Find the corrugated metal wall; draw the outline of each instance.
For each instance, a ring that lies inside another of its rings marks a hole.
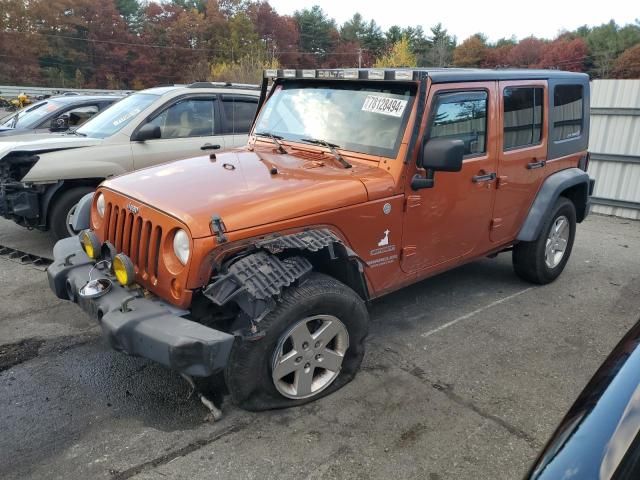
[[[591,155],[588,174],[596,180],[593,202],[593,212],[635,219],[640,219],[640,80],[596,80],[591,83],[591,126],[589,148]]]

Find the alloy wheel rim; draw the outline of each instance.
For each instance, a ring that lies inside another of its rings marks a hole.
[[[70,236],[74,236],[78,234],[78,231],[75,230],[72,225],[72,218],[76,210],[77,206],[77,204],[76,204],[68,211],[66,219],[66,226],[67,230],[70,235]]]
[[[272,379],[278,392],[289,399],[302,399],[315,396],[332,384],[340,373],[345,354],[349,345],[349,339],[348,332],[345,326],[337,317],[329,315],[314,315],[303,319],[297,322],[284,332],[277,343],[272,360]]]
[[[569,221],[566,216],[559,216],[553,223],[549,232],[545,247],[545,263],[548,268],[552,269],[558,266],[564,257],[568,244],[570,232]]]

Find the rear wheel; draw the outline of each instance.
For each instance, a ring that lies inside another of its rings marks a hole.
[[[54,239],[58,240],[76,235],[80,232],[75,231],[71,225],[71,218],[80,199],[85,195],[94,191],[96,188],[88,187],[76,187],[62,193],[56,200],[50,209],[49,222],[49,230]]]
[[[260,322],[260,328],[267,333],[262,339],[252,341],[236,338],[225,373],[226,382],[234,403],[248,410],[263,410],[296,406],[315,400],[337,390],[354,378],[364,356],[364,342],[368,329],[368,312],[362,299],[350,288],[338,281],[325,275],[314,273],[303,284],[287,289],[277,307]]]
[[[515,245],[513,251],[513,265],[516,273],[522,278],[533,283],[544,284],[552,282],[561,274],[571,254],[576,228],[576,215],[574,203],[564,197],[559,197],[550,215],[545,222],[538,239],[531,242],[521,242]]]

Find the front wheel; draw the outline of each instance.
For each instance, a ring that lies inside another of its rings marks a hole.
[[[521,242],[515,245],[513,251],[513,264],[516,274],[527,281],[539,284],[547,284],[556,279],[563,271],[571,253],[576,231],[576,214],[574,204],[568,199],[560,196],[545,223],[537,240],[530,242]]]
[[[368,312],[362,299],[350,288],[338,281],[325,275],[314,273],[303,284],[285,290],[277,307],[260,322],[260,329],[266,332],[263,338],[253,341],[237,338],[232,349],[225,373],[225,377],[233,402],[245,409],[255,411],[296,406],[315,400],[337,390],[354,378],[364,356],[364,340],[368,331]]]
[[[55,201],[50,210],[49,221],[49,230],[54,239],[57,240],[77,235],[79,233],[74,230],[71,224],[72,216],[80,199],[88,193],[92,193],[95,189],[91,187],[76,187],[62,193]]]

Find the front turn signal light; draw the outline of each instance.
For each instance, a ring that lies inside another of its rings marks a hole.
[[[119,283],[123,286],[127,286],[133,283],[135,279],[135,269],[133,263],[129,257],[121,253],[115,255],[112,262],[112,266],[113,272],[117,279]]]
[[[101,248],[101,244],[94,232],[90,230],[83,230],[79,235],[79,239],[82,247],[87,256],[92,259],[96,260],[100,254]]]

